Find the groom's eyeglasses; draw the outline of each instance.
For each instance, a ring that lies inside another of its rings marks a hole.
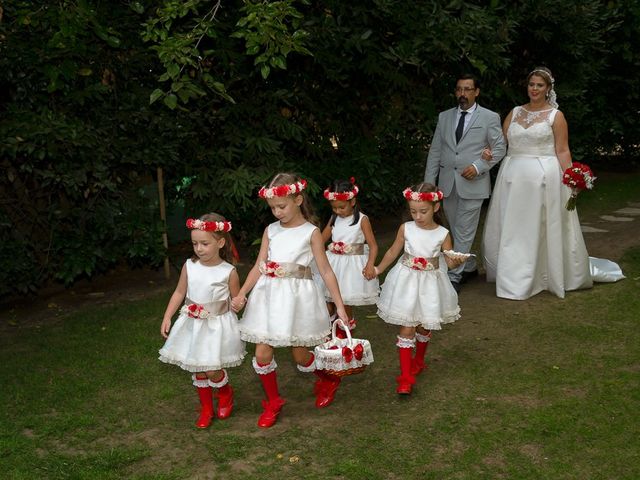
[[[472,92],[476,90],[476,88],[468,87],[456,87],[455,90],[456,93],[460,93],[465,92],[463,93],[468,93]]]

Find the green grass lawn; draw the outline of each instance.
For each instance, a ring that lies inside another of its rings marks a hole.
[[[158,330],[170,292],[148,299],[106,307],[87,308],[40,326],[28,322],[3,330],[0,339],[0,479],[177,479],[192,478],[259,479],[284,477],[318,479],[639,479],[640,475],[638,428],[640,421],[640,295],[640,247],[629,249],[620,262],[628,279],[615,284],[598,285],[591,290],[569,293],[564,301],[544,293],[522,303],[496,299],[490,286],[478,281],[461,294],[462,319],[434,335],[429,354],[430,369],[419,378],[412,397],[399,399],[395,392],[397,357],[394,345],[396,329],[374,317],[375,308],[358,308],[358,334],[371,340],[376,360],[364,373],[345,379],[333,405],[320,411],[313,406],[313,375],[297,373],[287,349],[277,350],[281,391],[288,401],[277,425],[267,431],[256,427],[262,392],[248,356],[242,366],[229,370],[236,393],[236,407],[231,418],[202,431],[192,426],[197,416],[197,397],[188,373],[157,361],[157,351],[163,343]],[[637,197],[637,176],[605,180],[578,201],[581,214],[600,215],[603,202],[612,210]]]

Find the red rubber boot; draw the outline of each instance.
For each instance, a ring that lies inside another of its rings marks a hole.
[[[209,386],[207,378],[197,378],[194,374],[193,380],[198,392],[201,408],[200,414],[195,424],[197,428],[205,428],[209,427],[213,419],[214,415],[213,401],[212,388]]]
[[[397,342],[401,374],[396,379],[398,385],[396,391],[398,394],[405,395],[410,395],[412,391],[412,387],[415,382],[415,377],[411,374],[412,354],[413,347],[415,343],[415,339],[411,339],[399,337]]]
[[[315,387],[314,392],[316,395],[316,399],[315,406],[318,408],[323,408],[329,406],[333,401],[338,388],[341,382],[341,378],[337,376],[329,374],[323,370],[315,370],[314,373],[318,378]]]
[[[411,370],[411,374],[415,376],[419,375],[423,370],[428,369],[428,365],[425,363],[425,359],[430,341],[431,337],[431,331],[429,330],[427,334],[423,335],[416,333],[416,347],[414,356],[412,360]]]
[[[220,419],[226,419],[231,415],[233,408],[233,390],[229,383],[228,373],[223,369],[224,374],[223,378],[218,382],[211,382],[212,387],[218,388],[214,395],[218,399],[216,415]]]
[[[258,426],[262,428],[268,428],[272,426],[277,422],[277,417],[286,401],[279,395],[276,370],[277,366],[274,359],[268,365],[260,365],[254,357],[254,368],[258,374],[268,400],[262,400],[263,411],[258,420]]]

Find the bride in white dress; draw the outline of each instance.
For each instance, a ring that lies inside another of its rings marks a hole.
[[[590,288],[593,280],[602,281],[624,278],[617,265],[610,262],[605,266],[610,270],[599,277],[592,277],[592,268],[582,234],[576,210],[569,211],[564,208],[571,192],[561,181],[562,174],[572,163],[568,142],[568,127],[563,114],[557,108],[551,72],[545,68],[537,68],[528,75],[528,104],[514,108],[505,119],[503,129],[509,145],[507,155],[503,160],[499,171],[486,220],[483,238],[483,255],[488,281],[496,283],[497,297],[518,300],[528,299],[545,289],[563,299],[566,291]]]

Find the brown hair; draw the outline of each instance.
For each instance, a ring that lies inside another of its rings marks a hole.
[[[235,248],[233,240],[229,232],[217,231],[219,232],[209,232],[217,241],[221,238],[225,238],[225,243],[219,252],[222,259],[230,263],[235,264],[236,260],[234,253]],[[228,220],[223,216],[216,213],[208,213],[199,217],[199,220],[213,222],[223,222]],[[197,255],[193,254],[191,259],[195,263],[198,259]]]
[[[435,185],[425,182],[420,183],[410,187],[413,192],[422,193],[429,193],[438,191],[438,189]],[[435,211],[433,216],[434,220],[437,224],[442,226],[445,223],[444,218],[443,207],[437,210],[439,211]],[[431,202],[434,206],[442,202]]]
[[[301,193],[288,195],[293,198],[297,195],[301,195],[303,199],[302,203],[300,206],[301,211],[305,219],[316,226],[319,225],[319,221],[315,214],[305,188]],[[292,173],[283,172],[276,174],[266,188],[271,188],[276,186],[293,184],[302,181],[301,177]]]
[[[544,80],[547,85],[547,87],[551,88],[553,84],[553,76],[550,70],[546,67],[536,67],[528,74],[527,79],[528,83],[533,75],[538,76],[544,79]]]

